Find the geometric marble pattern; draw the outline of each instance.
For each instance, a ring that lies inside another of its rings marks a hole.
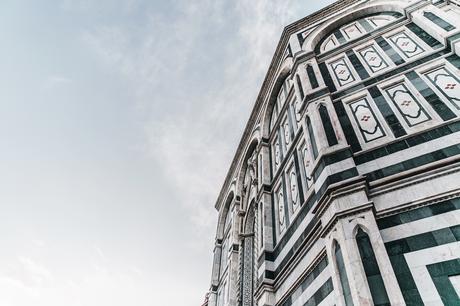
[[[344,36],[349,40],[356,38],[364,34],[362,30],[357,26],[357,23],[353,23],[353,24],[346,26],[341,29],[344,34],[345,34]]]
[[[383,12],[374,16],[367,17],[353,21],[344,25],[338,29],[324,40],[320,48],[320,52],[324,52],[335,48],[349,41],[357,38],[376,29],[384,26],[397,19],[401,14],[387,13]],[[311,33],[311,30],[307,30],[298,35],[303,44],[304,39]]]
[[[291,142],[291,136],[289,124],[288,120],[286,119],[283,124],[284,138],[285,143],[286,147],[287,148],[288,148]]]
[[[371,45],[359,51],[359,53],[364,60],[365,63],[370,70],[374,73],[375,73],[388,67],[389,67],[385,60],[383,58],[376,49],[375,46]]]
[[[442,93],[452,104],[457,110],[460,110],[460,82],[458,78],[448,70],[444,67],[440,67],[431,72],[424,74],[438,90],[442,92]]]
[[[434,264],[451,260],[456,260],[460,258],[460,242],[453,242],[451,243],[445,244],[404,254],[406,261],[414,280],[421,298],[425,305],[460,305],[460,299],[456,298],[456,302],[448,303],[444,303],[438,290],[430,274],[430,272],[427,266],[431,266]]]
[[[344,86],[356,80],[355,79],[347,64],[344,59],[345,58],[342,58],[329,64],[333,71],[336,79],[338,82],[340,86]]]
[[[289,173],[290,192],[291,194],[292,208],[293,212],[295,212],[299,206],[299,196],[297,184],[297,176],[294,165],[292,165],[288,173]]]
[[[323,53],[324,52],[333,49],[339,45],[339,44],[337,40],[334,35],[331,35],[330,37],[326,39],[321,49]]]
[[[280,185],[280,188],[276,191],[275,195],[277,202],[276,200],[278,207],[278,217],[279,221],[280,233],[282,233],[286,227],[285,216],[285,209],[284,194],[283,189]]]
[[[366,18],[367,21],[372,25],[377,28],[378,27],[382,27],[396,19],[396,17],[389,15],[377,15],[375,16],[374,16]]]
[[[305,190],[309,190],[309,175],[308,171],[310,164],[310,155],[307,148],[307,143],[303,142],[299,147],[298,151],[301,164],[301,170],[303,173],[305,178],[304,182],[305,186]]]
[[[366,143],[380,138],[386,135],[382,128],[366,98],[363,98],[359,100],[349,104],[351,110],[355,120]]]
[[[296,99],[293,103],[293,108],[297,125],[298,126],[301,119],[301,115],[300,110],[302,104],[300,100]]]
[[[391,22],[398,18],[392,13],[389,14],[385,13],[381,13],[381,14],[369,17],[366,17],[346,24],[341,27],[334,33],[330,35],[325,39],[320,48],[320,52],[324,52],[333,49],[346,42],[355,39],[364,35],[364,34],[386,25]],[[311,33],[306,31],[307,35]],[[303,40],[303,36],[300,38]]]
[[[274,169],[277,170],[281,162],[281,152],[279,140],[277,136],[275,136],[277,140],[276,141],[274,145]]]
[[[399,112],[404,119],[407,124],[411,127],[416,125],[427,121],[431,119],[430,117],[404,83],[402,83],[386,89],[386,91],[389,96]]]
[[[399,50],[408,58],[410,58],[418,55],[424,52],[425,50],[419,45],[410,37],[404,32],[401,32],[389,37],[390,41],[394,43]]]

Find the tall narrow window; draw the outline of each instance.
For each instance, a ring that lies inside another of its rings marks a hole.
[[[264,219],[263,208],[263,204],[262,201],[259,205],[259,229],[260,227],[259,233],[260,249],[262,249],[264,245]]]
[[[307,127],[313,154],[314,159],[316,159],[318,155],[318,152],[314,135],[313,129],[309,117],[307,117],[306,120]]]
[[[301,82],[300,78],[297,74],[296,77],[297,86],[298,88],[301,101],[303,101],[304,97],[304,93]]]
[[[352,299],[351,292],[346,272],[343,258],[340,246],[336,241],[335,244],[335,254],[338,271],[344,298],[346,306],[350,306],[354,305]]]
[[[363,265],[371,293],[374,305],[379,306],[385,306],[390,305],[390,303],[376,259],[369,237],[360,227],[356,236],[358,247]]]
[[[307,74],[311,85],[312,89],[319,87],[319,86],[314,70],[312,66],[308,64],[306,70],[307,70]]]
[[[327,139],[329,146],[332,146],[337,144],[338,143],[335,132],[330,119],[326,106],[322,104],[319,108],[319,111],[323,126]]]
[[[224,238],[222,244],[221,254],[220,275],[223,275],[227,267],[228,263],[228,255],[230,236],[230,231],[232,219],[230,209],[229,209],[226,216],[224,223]]]
[[[425,17],[446,31],[450,31],[456,28],[454,26],[438,16],[431,12],[425,12],[423,13],[424,17]]]

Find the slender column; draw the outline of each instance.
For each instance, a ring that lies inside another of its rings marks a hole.
[[[312,103],[308,105],[308,112],[311,122],[315,138],[318,151],[318,156],[322,154],[320,153],[325,150],[324,149],[329,147],[326,136],[324,130],[322,126],[322,122],[318,111],[318,103]]]
[[[328,269],[331,269],[331,273],[334,290],[334,293],[336,297],[335,302],[336,300],[336,306],[345,306],[345,304],[343,292],[339,276],[339,272],[333,249],[333,244],[334,240],[338,240],[333,238],[335,236],[331,235],[326,239],[326,251],[328,258],[329,262]]]
[[[217,292],[215,291],[210,291],[209,295],[208,306],[217,306]]]
[[[365,219],[359,219],[360,223],[364,224],[368,230],[368,234],[379,268],[391,305],[406,305],[400,288],[398,283],[382,238],[379,230],[376,223],[374,215],[370,210],[365,215]]]
[[[211,285],[217,287],[218,283],[219,283],[220,265],[222,249],[221,241],[217,240],[216,240],[215,244],[214,253],[213,263],[212,274],[212,278]]]
[[[229,297],[228,299],[229,303],[228,305],[238,305],[237,301],[239,289],[240,289],[239,284],[239,253],[240,243],[239,230],[241,221],[241,217],[239,215],[240,205],[240,201],[238,196],[232,204],[233,206],[232,231],[230,241],[232,249],[230,254],[228,275]]]

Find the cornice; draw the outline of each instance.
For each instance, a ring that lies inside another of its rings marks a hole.
[[[279,66],[283,59],[283,55],[285,50],[288,45],[290,37],[297,32],[325,18],[335,14],[353,4],[361,2],[363,0],[339,0],[326,7],[307,16],[285,27],[281,35],[281,37],[274,54],[258,95],[248,121],[246,125],[241,139],[239,143],[225,180],[215,204],[215,208],[218,209],[220,204],[224,199],[227,188],[231,182],[240,159],[242,156],[247,143],[251,135],[253,127],[257,120],[258,115],[269,92],[272,83],[276,75]]]

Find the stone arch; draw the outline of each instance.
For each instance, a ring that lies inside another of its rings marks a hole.
[[[231,213],[231,205],[234,199],[235,195],[233,190],[231,190],[228,194],[225,201],[223,206],[222,206],[218,221],[217,238],[221,240],[225,237],[223,237],[225,228],[225,221],[228,214]]]
[[[243,159],[241,160],[240,167],[237,178],[236,183],[236,194],[241,197],[241,209],[246,211],[247,207],[246,203],[250,203],[248,197],[243,198],[244,189],[243,191],[245,177],[248,166],[248,161],[252,156],[256,150],[259,143],[259,139],[258,137],[259,133],[257,132],[248,145]]]
[[[356,223],[351,233],[352,233],[352,237],[355,238],[359,230],[359,229],[363,230],[366,234],[370,236],[371,235],[371,231],[368,229],[367,225],[360,221],[361,220],[356,220]]]
[[[274,106],[279,92],[283,84],[286,79],[290,74],[293,66],[293,62],[292,58],[287,58],[283,63],[280,68],[278,73],[273,83],[273,85],[269,95],[267,101],[263,114],[262,121],[261,136],[265,138],[269,138],[270,130],[270,121]]]
[[[317,45],[325,38],[329,36],[333,30],[345,24],[374,13],[383,12],[396,12],[405,15],[405,7],[400,2],[392,1],[382,1],[378,3],[366,4],[363,6],[353,8],[352,13],[346,12],[332,19],[317,27],[302,44],[302,50],[309,52],[314,52]]]

